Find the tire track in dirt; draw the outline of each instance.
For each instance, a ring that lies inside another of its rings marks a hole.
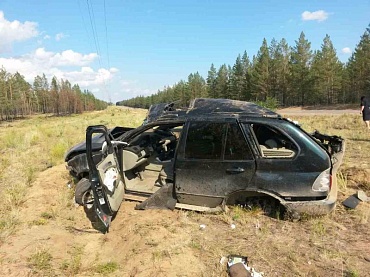
[[[124,202],[113,222],[109,233],[103,235],[92,228],[81,207],[76,206],[73,202],[73,189],[67,188],[68,174],[63,164],[49,169],[41,173],[28,191],[27,199],[19,214],[20,225],[17,232],[6,240],[1,246],[0,255],[1,263],[0,276],[26,276],[39,273],[30,267],[29,258],[39,251],[47,251],[51,256],[51,267],[47,274],[62,276],[70,275],[77,276],[84,276],[96,272],[95,265],[111,262],[117,263],[118,268],[112,276],[199,276],[206,270],[187,246],[191,241],[191,225],[181,211],[154,210],[140,211],[134,210],[135,202]],[[43,220],[42,215],[47,213],[51,218]],[[76,261],[80,264],[74,266],[79,268],[70,268]],[[46,272],[38,272],[42,275]]]

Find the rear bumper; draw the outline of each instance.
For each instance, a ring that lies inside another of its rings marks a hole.
[[[342,162],[344,156],[345,148],[345,143],[346,142],[342,141],[342,147],[341,151],[336,153],[332,155],[332,168],[331,172],[332,178],[332,184],[331,189],[327,198],[323,200],[311,201],[297,201],[293,202],[289,201],[281,200],[281,204],[285,206],[289,211],[293,212],[297,212],[301,214],[316,215],[324,215],[330,213],[335,207],[337,199],[338,187],[336,174]]]
[[[281,200],[281,204],[286,207],[288,211],[295,212],[300,214],[317,215],[324,215],[329,213],[335,208],[337,197],[337,184],[336,180],[333,180],[337,177],[332,178],[332,187],[328,197],[324,200],[310,201],[300,201],[292,202]]]

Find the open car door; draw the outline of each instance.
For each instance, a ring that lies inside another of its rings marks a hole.
[[[89,169],[89,180],[91,184],[92,198],[91,200],[92,206],[88,214],[87,210],[86,212],[94,228],[104,233],[108,232],[112,217],[117,212],[124,197],[125,190],[122,176],[118,162],[117,155],[117,145],[112,142],[109,135],[106,127],[102,125],[95,126],[89,126],[86,131],[86,152]],[[101,161],[94,162],[92,144],[92,136],[99,133],[106,137],[102,147],[102,156]]]

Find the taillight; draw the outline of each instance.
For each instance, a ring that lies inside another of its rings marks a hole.
[[[315,191],[323,192],[328,191],[330,190],[332,182],[332,180],[330,172],[330,168],[321,173],[316,179],[312,187],[312,190]]]

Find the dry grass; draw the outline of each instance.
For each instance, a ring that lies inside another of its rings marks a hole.
[[[84,139],[86,126],[96,124],[106,124],[110,127],[117,126],[136,126],[141,124],[146,111],[112,107],[105,111],[60,118],[39,115],[26,120],[0,123],[0,246],[0,261],[2,268],[7,268],[13,275],[26,276],[31,274],[65,276],[215,276],[227,277],[226,266],[219,263],[221,258],[233,254],[248,256],[253,267],[269,276],[365,276],[370,270],[369,233],[369,222],[370,208],[368,203],[361,203],[356,210],[347,210],[339,203],[360,188],[370,195],[369,149],[370,133],[366,131],[360,118],[354,115],[301,117],[291,116],[292,120],[298,120],[308,132],[316,129],[324,133],[339,135],[345,138],[347,147],[343,165],[338,173],[339,199],[336,210],[330,215],[318,218],[309,218],[296,222],[282,220],[279,215],[272,217],[267,216],[258,208],[231,207],[227,212],[213,215],[183,211],[133,211],[134,203],[124,203],[112,226],[111,232],[103,237],[92,230],[82,211],[72,204],[73,190],[67,189],[66,182],[72,182],[66,170],[59,171],[59,165],[63,164],[63,155],[68,148]],[[44,245],[35,250],[32,245]],[[0,275],[10,273],[0,269]],[[25,271],[19,271],[23,264]]]
[[[123,126],[136,126],[140,125],[145,114],[145,110],[136,110],[114,107],[110,107],[108,110],[65,117],[54,117],[46,115],[38,115],[30,117],[26,120],[22,120],[11,122],[0,122],[0,210],[1,222],[13,222],[12,224],[6,223],[0,225],[0,239],[2,240],[14,231],[13,229],[18,225],[14,219],[14,214],[8,211],[18,211],[27,199],[27,192],[32,186],[39,173],[53,166],[63,163],[64,154],[71,147],[84,139],[85,133],[85,129],[90,125],[106,123],[111,128],[118,125]],[[71,193],[60,198],[60,207],[65,210],[66,206],[71,205]],[[42,220],[34,222],[37,224],[43,224]]]

